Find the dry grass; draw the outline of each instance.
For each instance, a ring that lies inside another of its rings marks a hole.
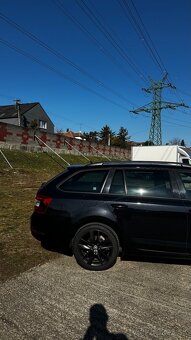
[[[12,277],[35,266],[43,263],[61,255],[46,250],[42,248],[40,243],[31,236],[30,229],[30,217],[32,213],[36,191],[42,182],[46,181],[63,170],[63,165],[59,159],[59,165],[55,156],[51,157],[43,153],[32,153],[16,151],[11,151],[5,150],[4,153],[14,168],[13,170],[9,169],[3,158],[0,157],[0,244],[0,280],[3,281]],[[85,162],[80,157],[72,156],[67,156],[67,161],[71,164]],[[100,159],[93,158],[94,161],[99,161]]]
[[[41,247],[40,243],[33,238],[30,233],[30,216],[33,210],[35,194],[40,182],[29,173],[25,174],[18,171],[16,172],[6,172],[1,174],[0,187],[1,185],[0,202],[1,209],[0,216],[0,279],[5,280],[43,262],[55,257],[55,253],[48,252]]]

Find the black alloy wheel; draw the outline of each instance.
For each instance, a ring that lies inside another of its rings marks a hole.
[[[97,223],[89,223],[78,230],[73,240],[73,252],[77,262],[80,266],[86,269],[91,270],[97,271],[104,270],[108,269],[114,265],[117,259],[119,252],[119,241],[117,236],[115,232],[108,226],[103,224]]]

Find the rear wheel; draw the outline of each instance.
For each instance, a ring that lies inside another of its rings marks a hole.
[[[85,225],[79,229],[74,237],[73,242],[73,252],[77,262],[80,266],[86,269],[95,271],[108,269],[114,265],[117,259],[119,252],[119,241],[117,236],[115,232],[108,226],[104,224],[98,223],[90,223]]]

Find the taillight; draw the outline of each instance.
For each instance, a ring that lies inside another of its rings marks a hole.
[[[45,213],[52,200],[52,198],[48,196],[44,196],[38,195],[36,197],[34,211],[37,212],[41,213]]]

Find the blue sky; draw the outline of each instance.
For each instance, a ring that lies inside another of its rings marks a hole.
[[[151,119],[151,114],[145,113],[134,115],[128,111],[151,102],[152,97],[141,89],[149,87],[149,77],[156,81],[160,80],[164,74],[145,46],[150,40],[136,33],[125,9],[123,0],[16,0],[0,0],[0,34],[1,72],[0,105],[13,104],[13,99],[20,98],[23,103],[30,102],[40,102],[42,106],[55,124],[55,129],[82,131],[99,130],[107,123],[116,134],[121,126],[126,127],[133,141],[144,141],[148,139]],[[141,18],[143,34],[148,33],[160,59],[159,64],[168,71],[170,81],[176,86],[177,90],[167,89],[163,90],[163,100],[180,103],[182,101],[191,107],[191,47],[190,36],[191,28],[191,0],[125,0],[136,20]],[[176,110],[162,110],[162,138],[164,144],[175,137],[183,139],[191,147],[191,110],[180,107]],[[101,32],[90,17],[86,4],[100,24]],[[113,44],[107,39],[113,39]],[[136,7],[137,12],[133,11]]]

